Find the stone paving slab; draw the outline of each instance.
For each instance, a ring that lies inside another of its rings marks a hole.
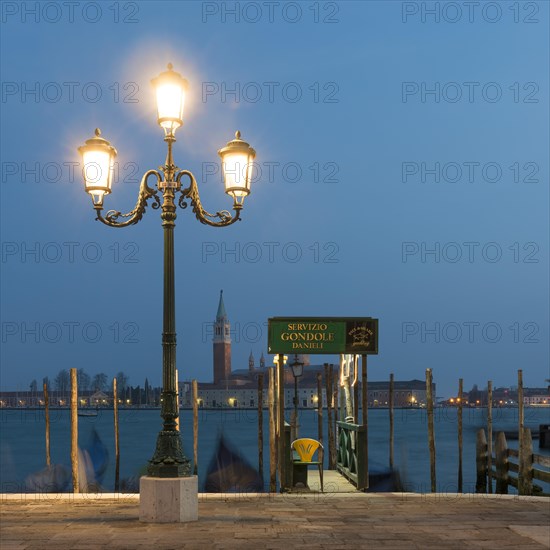
[[[356,494],[304,495],[199,495],[199,521],[185,524],[154,524],[138,522],[139,504],[137,497],[116,496],[96,498],[84,495],[77,497],[66,495],[45,500],[34,495],[1,495],[0,530],[0,550],[40,550],[57,549],[88,550],[109,549],[164,550],[181,548],[202,550],[263,548],[276,550],[309,549],[433,549],[550,549],[550,498],[511,497],[478,495]]]

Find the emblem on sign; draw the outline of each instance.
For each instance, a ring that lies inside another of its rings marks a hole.
[[[373,332],[366,327],[357,327],[348,332],[348,335],[352,337],[353,341],[352,342],[352,347],[360,346],[365,347],[369,347],[370,343],[370,338]]]

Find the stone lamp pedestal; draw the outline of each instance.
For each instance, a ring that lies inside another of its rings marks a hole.
[[[139,520],[143,522],[162,523],[177,523],[198,521],[198,476],[171,478],[166,478],[143,476],[140,480],[140,509]]]

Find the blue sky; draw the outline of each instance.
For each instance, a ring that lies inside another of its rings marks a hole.
[[[157,125],[150,81],[170,63],[189,80],[190,93],[174,152],[177,164],[196,173],[204,206],[211,211],[232,206],[218,175],[209,174],[218,161],[217,152],[238,128],[255,149],[261,173],[245,203],[242,222],[223,229],[204,227],[187,211],[179,210],[176,231],[178,366],[181,379],[212,379],[212,344],[209,336],[221,288],[234,330],[233,369],[246,367],[249,353],[267,353],[266,320],[273,316],[370,316],[380,318],[379,355],[369,360],[369,378],[379,381],[394,372],[397,379],[423,378],[425,368],[432,367],[440,396],[453,395],[462,376],[466,390],[474,384],[514,385],[521,367],[526,385],[542,387],[549,374],[549,264],[548,123],[549,9],[548,2],[483,2],[468,14],[468,2],[360,2],[150,2],[78,3],[71,12],[65,4],[31,2],[2,4],[1,71],[2,87],[1,280],[2,316],[1,389],[26,388],[32,379],[53,378],[60,368],[83,367],[90,373],[126,371],[132,385],[161,381],[162,233],[158,212],[149,209],[138,226],[114,230],[95,221],[90,197],[84,193],[76,150],[98,127],[118,150],[119,180],[104,206],[126,211],[134,207],[140,174],[163,163],[165,155],[161,129]]]

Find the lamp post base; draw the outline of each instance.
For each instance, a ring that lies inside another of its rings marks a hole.
[[[191,472],[190,460],[184,455],[179,431],[175,430],[163,430],[158,434],[156,447],[154,455],[150,461],[147,470],[147,476],[152,477],[167,478],[186,477],[190,476]]]
[[[140,507],[139,520],[143,522],[160,523],[178,523],[198,521],[198,476],[171,478],[160,478],[144,476],[140,478]]]

